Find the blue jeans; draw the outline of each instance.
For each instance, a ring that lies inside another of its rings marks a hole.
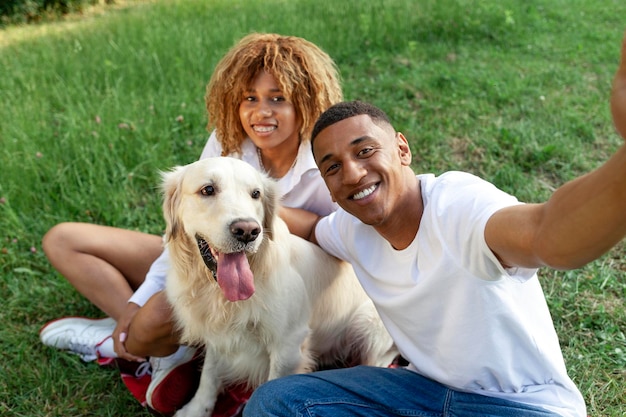
[[[243,417],[270,416],[291,416],[321,417],[368,416],[471,417],[503,416],[510,417],[544,417],[557,415],[544,409],[524,404],[471,393],[456,391],[411,371],[401,368],[396,369],[360,366],[352,368],[331,370],[290,376],[267,382],[256,390],[248,402],[243,413]]]

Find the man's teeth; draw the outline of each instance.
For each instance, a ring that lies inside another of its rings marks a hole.
[[[372,186],[358,193],[353,196],[353,200],[359,200],[373,193],[377,186],[376,185],[372,185]]]
[[[270,132],[276,129],[276,127],[274,126],[254,126],[254,130],[257,132],[261,133],[265,133]]]

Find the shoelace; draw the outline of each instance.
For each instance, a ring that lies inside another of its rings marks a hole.
[[[146,375],[150,375],[152,374],[152,370],[151,365],[149,361],[147,361],[140,364],[135,371],[135,376],[136,378],[140,378]]]

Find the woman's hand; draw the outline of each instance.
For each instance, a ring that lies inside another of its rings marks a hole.
[[[121,317],[119,319],[113,333],[114,349],[119,358],[131,361],[144,362],[146,358],[133,355],[127,351],[125,345],[131,321],[140,308],[140,306],[134,303],[129,302]]]

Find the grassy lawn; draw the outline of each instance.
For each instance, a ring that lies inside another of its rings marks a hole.
[[[346,98],[368,100],[385,109],[412,144],[415,172],[470,171],[528,202],[543,201],[557,186],[600,165],[622,143],[611,126],[608,97],[625,27],[626,3],[622,0],[484,0],[164,0],[127,2],[59,22],[27,27],[10,27],[0,32],[0,298],[3,304],[0,314],[0,416],[93,416],[148,415],[129,394],[115,371],[83,363],[76,357],[44,347],[37,338],[40,326],[51,319],[67,315],[101,316],[48,263],[41,249],[41,236],[60,221],[84,221],[160,234],[164,227],[160,207],[158,171],[197,160],[207,137],[203,92],[215,64],[237,39],[253,30],[302,36],[316,43],[334,57],[342,73]],[[590,416],[626,416],[626,245],[624,241],[605,256],[582,269],[568,272],[541,271],[541,277],[570,373],[585,397]]]

